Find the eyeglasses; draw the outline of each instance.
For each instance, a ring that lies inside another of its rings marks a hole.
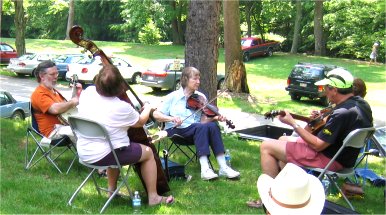
[[[53,72],[55,73],[45,73],[48,75],[52,77],[56,77],[60,75],[59,74],[58,72]]]

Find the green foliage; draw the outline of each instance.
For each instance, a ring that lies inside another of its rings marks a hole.
[[[151,45],[158,45],[161,37],[159,30],[155,25],[153,21],[149,20],[149,21],[143,28],[139,33],[139,36],[138,36],[141,43]]]

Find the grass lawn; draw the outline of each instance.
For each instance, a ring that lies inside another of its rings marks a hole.
[[[26,130],[27,122],[16,122],[0,118],[0,150],[1,156],[0,213],[54,213],[69,214],[98,213],[106,198],[97,194],[91,182],[87,184],[85,188],[74,201],[74,207],[67,206],[67,202],[76,188],[89,172],[86,168],[77,163],[68,175],[61,175],[45,161],[39,164],[28,171],[24,171],[24,147],[26,143]],[[386,106],[385,100],[380,98],[386,95],[385,82],[386,71],[384,65],[369,66],[364,62],[351,60],[301,55],[291,55],[284,53],[276,53],[271,58],[264,57],[253,59],[246,64],[251,95],[248,100],[241,96],[230,97],[225,95],[220,97],[218,101],[219,108],[223,107],[237,109],[244,112],[261,114],[272,109],[288,109],[292,112],[306,115],[313,109],[323,109],[317,102],[311,101],[293,102],[285,90],[286,79],[293,65],[298,62],[313,62],[333,64],[347,68],[356,76],[365,80],[368,90],[366,98],[372,106],[375,116],[382,117],[382,112]],[[142,212],[146,214],[205,214],[250,214],[263,213],[263,210],[249,209],[244,202],[258,198],[256,187],[256,180],[261,173],[259,152],[260,142],[243,140],[232,134],[223,134],[225,147],[230,149],[232,156],[232,165],[241,172],[241,178],[237,181],[221,179],[209,182],[200,180],[199,165],[196,161],[187,167],[186,173],[192,175],[192,180],[188,182],[181,180],[173,180],[169,183],[177,203],[170,206],[143,207]],[[104,42],[94,42],[108,54],[121,55],[142,66],[146,65],[152,60],[162,58],[184,58],[183,46],[147,46],[139,44]],[[359,213],[368,214],[385,214],[385,208],[384,187],[378,188],[366,183],[365,190],[365,197],[361,199],[353,199],[352,203]],[[39,40],[26,40],[27,52],[41,52],[55,50],[59,53],[80,53],[79,49],[69,41]],[[129,200],[115,199],[107,209],[105,213],[117,214],[132,213],[132,209]],[[369,157],[370,167],[379,175],[386,176],[385,159]],[[145,87],[135,85],[134,89],[139,95],[152,96],[163,96],[168,92],[154,93]],[[130,179],[131,187],[140,191],[143,200],[145,197],[144,190],[137,177],[133,173]],[[328,199],[346,207],[344,200],[337,195],[330,195]],[[218,67],[219,72],[224,71],[224,61],[223,50],[220,50],[220,57]],[[181,156],[176,156],[171,159],[182,163],[185,159]],[[14,39],[2,38],[2,41],[14,44]],[[13,75],[1,70],[0,74]],[[213,160],[214,167],[218,169],[217,162]],[[231,119],[238,116],[226,116]],[[102,177],[101,182],[106,183]],[[66,161],[71,157],[65,157]]]

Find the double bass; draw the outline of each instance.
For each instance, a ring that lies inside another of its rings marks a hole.
[[[167,178],[165,175],[158,153],[155,147],[151,142],[151,138],[148,134],[146,127],[138,128],[134,128],[132,127],[128,129],[128,135],[131,141],[137,142],[147,146],[151,148],[153,152],[156,163],[157,169],[157,192],[161,195],[169,191],[170,191]],[[98,56],[100,57],[103,65],[111,65],[113,64],[110,58],[108,58],[104,52],[100,49],[91,41],[83,38],[83,30],[80,26],[75,25],[71,29],[69,33],[70,38],[72,42],[84,48],[92,53],[93,57]],[[126,83],[125,88],[122,95],[118,96],[119,99],[128,103],[135,109],[136,109],[133,103],[127,94],[127,91],[130,91],[142,108],[144,104],[130,86],[130,85]],[[146,188],[140,169],[141,163],[135,164],[135,169],[141,180],[144,187]]]

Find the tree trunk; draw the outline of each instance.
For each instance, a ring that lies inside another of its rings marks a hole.
[[[323,51],[322,51],[324,46],[323,45],[323,0],[315,0],[314,17],[314,26],[315,46],[315,55],[320,56],[322,55]]]
[[[177,4],[175,0],[171,1],[169,3],[171,7],[174,12],[173,14],[175,14],[171,21],[172,25],[172,41],[174,45],[181,45],[184,43],[183,38],[183,32],[181,22],[181,16],[182,4],[184,3],[180,2],[179,1],[178,6],[176,6]]]
[[[188,13],[186,34],[185,55],[185,66],[192,66],[201,71],[201,78],[200,91],[204,93],[209,100],[217,96],[217,66],[218,58],[219,36],[219,24],[221,1],[190,1],[188,7]]]
[[[296,54],[298,50],[301,27],[302,11],[302,9],[301,0],[296,0],[296,14],[294,30],[292,45],[291,50],[290,52]]]
[[[67,25],[66,36],[66,38],[64,39],[68,40],[70,39],[69,32],[72,27],[73,27],[74,23],[74,0],[70,0],[69,3],[69,12]]]
[[[225,58],[226,78],[226,86],[230,91],[240,93],[249,93],[249,90],[247,82],[245,65],[242,61],[241,48],[240,18],[239,11],[239,1],[235,0],[233,1],[223,1],[224,29]]]
[[[24,13],[23,0],[11,0],[14,2],[15,10],[15,14],[14,21],[16,29],[16,34],[15,43],[17,51],[18,56],[24,55],[26,53],[25,42],[25,36],[26,22],[26,18]]]

